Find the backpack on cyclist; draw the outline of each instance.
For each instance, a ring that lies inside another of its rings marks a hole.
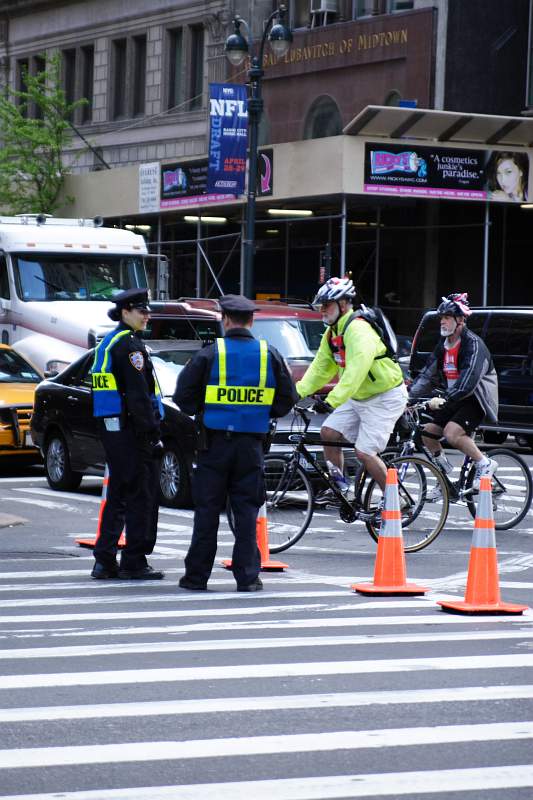
[[[359,308],[350,315],[343,330],[343,334],[333,337],[330,329],[329,340],[329,344],[336,362],[343,367],[345,366],[345,358],[344,337],[346,330],[353,320],[360,318],[364,319],[374,330],[378,335],[386,347],[386,352],[382,355],[375,357],[378,359],[389,358],[397,362],[397,354],[398,348],[396,336],[389,321],[381,309],[377,306],[371,307],[361,304]]]

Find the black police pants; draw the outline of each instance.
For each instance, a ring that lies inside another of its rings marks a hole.
[[[205,586],[212,571],[217,547],[217,536],[220,513],[225,511],[227,498],[229,498],[235,521],[235,541],[232,557],[232,570],[238,586],[249,585],[255,581],[260,572],[260,558],[256,537],[256,522],[258,511],[264,500],[263,455],[262,442],[257,436],[245,434],[227,435],[223,432],[210,432],[210,444],[208,450],[199,452],[196,468],[193,477],[193,489],[195,504],[195,513],[192,539],[185,561],[187,579],[199,586]]]
[[[106,503],[103,511],[100,534],[93,551],[96,561],[106,566],[112,566],[115,562],[120,534],[126,526],[126,544],[121,553],[121,568],[129,570],[141,569],[147,565],[146,556],[152,552],[156,542],[158,515],[158,494],[160,461],[153,458],[151,445],[137,437],[132,429],[127,427],[123,430],[110,432],[102,428],[100,433],[109,469],[109,478]]]

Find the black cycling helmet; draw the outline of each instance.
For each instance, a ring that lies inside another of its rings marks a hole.
[[[461,316],[466,318],[472,314],[472,311],[469,306],[468,295],[467,293],[452,293],[446,297],[442,297],[442,301],[438,307],[437,312],[440,316],[444,315]]]

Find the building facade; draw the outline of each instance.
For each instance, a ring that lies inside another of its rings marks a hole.
[[[260,129],[260,143],[272,157],[273,185],[257,204],[255,287],[258,293],[311,298],[316,289],[322,265],[330,260],[332,272],[350,271],[366,300],[384,305],[402,333],[411,331],[423,308],[433,305],[442,294],[457,289],[468,290],[474,302],[522,303],[523,283],[516,268],[531,243],[527,210],[521,204],[436,196],[372,194],[365,190],[363,176],[365,143],[345,142],[352,120],[369,108],[411,109],[398,125],[386,125],[368,140],[383,145],[462,147],[528,152],[533,143],[513,134],[532,109],[530,0],[337,0],[292,0],[287,11],[295,38],[287,56],[277,61],[266,50],[263,84],[265,107]],[[212,203],[203,189],[177,200],[164,200],[159,182],[166,167],[201,174],[207,159],[209,82],[247,81],[247,69],[229,68],[222,50],[235,13],[249,22],[256,48],[265,21],[277,5],[270,0],[240,0],[184,4],[167,0],[48,2],[44,0],[0,1],[0,80],[20,87],[25,68],[39,70],[44,53],[59,50],[63,53],[65,91],[70,99],[85,96],[89,102],[77,112],[72,146],[65,156],[72,165],[66,193],[76,196],[76,204],[60,213],[83,216],[103,213],[108,223],[136,227],[144,232],[153,251],[163,251],[171,261],[171,297],[238,290],[242,274],[241,250],[245,197]],[[417,120],[436,111],[461,112],[444,128],[418,136]],[[156,198],[147,204],[139,171]],[[289,216],[293,210],[313,212],[307,219]],[[269,210],[286,213],[273,218]]]

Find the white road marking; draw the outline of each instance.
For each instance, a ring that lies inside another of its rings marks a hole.
[[[521,722],[440,726],[358,731],[349,731],[217,739],[205,739],[182,741],[155,741],[58,747],[26,748],[0,751],[0,769],[10,769],[88,764],[145,762],[169,760],[183,760],[254,755],[342,751],[388,747],[397,747],[468,742],[518,741],[533,738],[533,722]]]
[[[0,710],[0,723],[36,722],[40,721],[117,718],[173,715],[221,713],[270,710],[275,709],[343,708],[376,705],[387,705],[431,703],[483,702],[524,700],[533,698],[533,685],[488,686],[420,689],[420,690],[349,692],[295,695],[205,698],[170,701],[152,701],[128,703],[111,703],[89,705],[54,706],[5,709]]]
[[[123,789],[102,789],[82,791],[9,796],[2,796],[1,800],[65,800],[247,800],[251,797],[257,800],[341,800],[346,798],[373,797],[396,797],[406,795],[499,790],[533,787],[533,768],[529,765],[514,765],[450,770],[426,770],[418,772],[408,772],[307,777],[255,781],[184,785],[138,787]]]
[[[285,629],[294,630],[304,629],[369,627],[373,629],[379,626],[428,625],[472,625],[489,622],[487,617],[481,619],[476,617],[441,614],[416,616],[361,616],[332,618],[328,617],[322,618],[313,616],[313,619],[277,619],[234,621],[218,621],[203,623],[193,623],[182,625],[163,625],[111,628],[88,630],[82,627],[76,628],[41,628],[9,630],[2,638],[24,638],[28,634],[33,638],[62,638],[69,637],[82,638],[104,636],[132,636],[148,634],[152,635],[160,633],[167,635],[213,631],[240,631],[281,630]],[[500,615],[490,618],[491,625],[517,623],[517,617],[513,616]],[[521,624],[532,622],[523,616],[518,619]]]
[[[483,641],[511,639],[533,639],[533,630],[519,630],[511,631],[480,631],[406,634],[326,636],[319,639],[312,637],[268,637],[257,639],[235,639],[180,642],[114,643],[107,645],[67,646],[24,648],[0,650],[0,660],[96,657],[113,656],[136,653],[141,654],[240,650],[277,649],[312,647],[355,646],[389,644],[431,643],[449,641]]]
[[[4,675],[0,684],[0,690],[27,689],[33,688],[127,684],[131,687],[137,684],[186,681],[251,679],[282,678],[323,675],[349,675],[375,673],[431,671],[533,668],[533,654],[516,653],[509,655],[478,655],[426,658],[385,659],[288,663],[240,664],[225,666],[192,667],[116,670],[15,675]]]

